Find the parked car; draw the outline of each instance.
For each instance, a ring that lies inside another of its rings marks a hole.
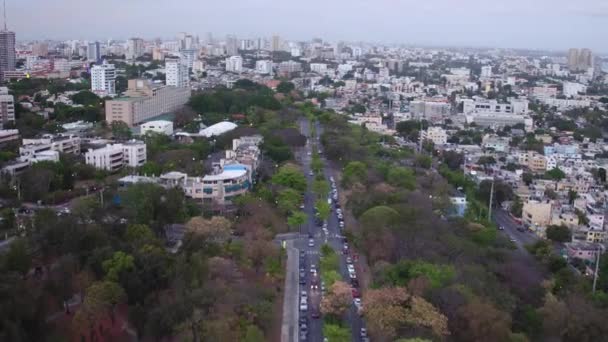
[[[308,246],[310,247],[314,247],[315,243],[314,244],[314,239],[310,238],[312,239],[309,239]]]

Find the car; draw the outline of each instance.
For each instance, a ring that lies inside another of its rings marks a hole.
[[[303,204],[301,204],[300,207],[301,210],[305,209],[305,205]]]
[[[301,297],[302,299],[306,299],[308,298],[308,294],[307,291],[303,290],[301,292]]]
[[[499,226],[498,229],[500,230],[504,230],[505,229],[504,226]]]
[[[314,175],[313,171],[309,171],[309,176],[313,176]]]
[[[330,178],[329,178],[331,183],[334,183],[335,181],[333,177],[334,176],[330,176]]]
[[[363,337],[363,339],[367,337],[367,332],[366,328],[361,328],[360,331],[360,335],[362,339]]]
[[[316,275],[317,271],[316,266],[315,264],[311,264],[310,269],[310,273],[315,273]]]
[[[310,156],[311,154],[311,152],[307,152],[307,155]]]
[[[315,243],[314,244],[314,239],[310,238],[312,239],[309,239],[308,246],[310,247],[314,247]]]
[[[352,288],[351,290],[353,298],[360,298],[360,294],[358,290],[356,288]]]
[[[321,281],[321,288],[322,292],[325,292],[325,285],[324,281]]]
[[[354,287],[358,287],[359,285],[358,280],[356,278],[352,278],[350,279],[351,281],[351,285]]]
[[[347,264],[347,270],[350,272],[355,272],[355,269],[353,265],[351,264]]]
[[[346,243],[344,243],[343,248],[344,250],[348,250],[349,248],[348,244]]]
[[[337,216],[339,220],[343,220],[343,215],[340,213],[338,213]]]
[[[308,321],[308,318],[305,316],[300,316],[299,320],[299,324],[302,325],[307,325]]]
[[[339,208],[335,210],[337,211],[336,212],[339,214],[343,213],[341,212],[343,211]]]
[[[345,226],[344,221],[339,221],[339,228],[343,229]]]
[[[307,311],[308,309],[308,304],[306,302],[302,303],[301,301],[300,306],[300,311]]]
[[[325,222],[323,224],[323,229],[327,229],[328,228],[328,224],[329,223]]]
[[[346,263],[348,264],[352,264],[352,258],[349,256],[347,256],[346,259]]]
[[[353,301],[354,304],[359,310],[362,306],[362,302],[360,298],[354,298]]]
[[[515,243],[517,241],[513,238],[511,238],[508,240],[512,243]]]
[[[304,257],[305,257],[306,254],[305,251],[301,250],[300,251],[299,253],[301,258]]]
[[[299,275],[300,279],[304,279],[305,281],[306,277],[306,271],[301,269]]]
[[[311,284],[311,291],[318,291],[318,286],[319,288],[318,284]]]
[[[317,319],[320,318],[320,313],[318,309],[313,309],[311,316],[313,319]]]
[[[340,204],[337,202],[335,204],[336,209],[337,208],[341,208]]]

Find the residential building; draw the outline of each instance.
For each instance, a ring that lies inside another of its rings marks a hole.
[[[116,77],[116,70],[113,64],[110,64],[105,61],[100,65],[94,65],[91,69],[91,88],[92,92],[102,97],[107,96],[112,96],[116,95],[115,83]]]
[[[14,99],[13,95],[9,95],[9,91],[7,87],[0,87],[0,128],[9,123],[15,123],[15,110]]]
[[[243,65],[243,61],[241,56],[232,56],[225,59],[225,69],[227,72],[240,73],[242,72]]]
[[[19,149],[20,158],[31,158],[40,153],[46,151],[55,151],[60,153],[73,154],[79,155],[81,151],[81,138],[74,135],[46,135],[38,139],[22,139],[22,145]]]
[[[491,78],[492,76],[492,67],[490,66],[482,66],[481,69],[481,78]]]
[[[268,75],[272,74],[272,61],[268,60],[258,60],[255,65],[256,73],[265,75],[267,74]]]
[[[579,83],[573,82],[564,82],[563,85],[563,89],[562,94],[567,97],[578,96],[580,92],[581,93],[586,93],[587,89],[588,88],[584,85]]]
[[[294,61],[289,60],[291,61],[286,61],[279,63],[278,69],[279,75],[287,77],[287,76],[291,76],[294,73],[298,73],[302,71],[302,67],[301,63]]]
[[[13,176],[20,174],[29,168],[32,164],[43,161],[58,162],[59,160],[59,152],[47,150],[48,151],[42,151],[28,157],[20,157],[4,165],[0,172],[0,173],[7,174]]]
[[[40,43],[34,43],[32,46],[32,54],[33,56],[42,57],[46,57],[48,54],[48,43],[42,42],[38,42]]]
[[[125,93],[125,97],[115,99],[106,101],[105,112],[106,110],[106,120],[109,124],[114,121],[123,121],[130,127],[139,124],[162,114],[169,113],[179,109],[185,105],[189,99],[191,95],[190,89],[167,86],[155,84],[148,80],[138,79],[133,79],[128,81],[128,89]]]
[[[482,147],[487,150],[493,150],[496,152],[508,152],[510,147],[509,142],[510,144],[510,138],[506,137],[500,137],[496,135],[485,134],[482,140]]]
[[[15,129],[0,129],[0,144],[4,144],[13,141],[19,140],[20,137],[19,130]]]
[[[156,120],[154,121],[149,121],[144,123],[140,125],[140,132],[142,136],[150,132],[167,135],[173,135],[173,122],[165,120]]]
[[[94,166],[96,168],[114,172],[126,167],[136,168],[142,166],[146,161],[147,156],[146,145],[143,141],[132,140],[127,142],[118,144],[109,144],[104,147],[97,149],[91,149],[85,153],[85,160],[86,164]]]
[[[189,71],[188,65],[187,67],[180,58],[176,57],[170,57],[165,59],[166,81],[166,85],[183,88],[189,88],[190,84]]]
[[[436,145],[445,145],[447,142],[447,137],[448,139],[447,133],[443,128],[439,127],[430,127],[426,130],[421,132],[421,139],[422,141],[426,140],[430,140],[431,141]]]
[[[574,71],[578,70],[578,53],[579,55],[578,49],[574,48],[570,48],[572,49],[569,49],[567,58],[568,66],[569,70]]]
[[[98,42],[92,42],[87,45],[87,59],[89,62],[93,62],[98,63],[101,59],[101,54],[100,43]]]
[[[535,232],[540,236],[544,236],[544,232],[547,225],[551,222],[552,208],[552,204],[550,200],[543,201],[533,200],[528,200],[523,204],[522,215],[522,220],[524,225]]]
[[[142,56],[144,53],[144,43],[143,39],[139,38],[131,38],[127,41],[127,45],[126,58],[128,60],[133,60],[137,58]]]
[[[546,157],[534,151],[527,151],[519,153],[518,157],[518,161],[520,165],[527,166],[531,171],[536,172],[543,172],[547,170],[547,161]]]
[[[5,72],[11,72],[15,71],[16,60],[15,41],[16,41],[14,32],[8,31],[5,27],[0,33],[0,82],[5,81]]]
[[[276,35],[273,35],[272,38],[271,47],[271,51],[277,51],[281,50],[281,40],[280,36]]]
[[[312,63],[311,62],[310,67],[311,72],[314,72],[319,74],[324,75],[327,73],[327,64],[323,63]]]
[[[416,100],[409,103],[410,112],[412,113],[412,117],[419,119],[426,119],[432,121],[438,121],[449,115],[451,111],[451,104],[444,101],[440,102]]]
[[[576,258],[588,261],[589,262],[596,262],[598,253],[603,253],[606,248],[599,243],[581,242],[570,242],[565,244],[566,248],[567,256],[571,259]]]

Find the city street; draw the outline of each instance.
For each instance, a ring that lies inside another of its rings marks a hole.
[[[501,208],[497,208],[492,211],[493,217],[494,222],[500,227],[504,228],[503,232],[513,239],[514,244],[516,245],[518,249],[525,251],[525,245],[532,244],[536,242],[539,238],[534,234],[530,231],[526,230],[522,232],[516,229],[520,226],[516,221],[512,219],[508,212]]]

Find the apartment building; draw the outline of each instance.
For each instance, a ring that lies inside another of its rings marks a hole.
[[[146,144],[143,141],[132,140],[127,142],[118,144],[109,144],[104,147],[97,149],[91,149],[85,153],[85,160],[86,164],[94,166],[96,168],[112,172],[116,172],[124,167],[129,167],[134,168],[142,166],[146,162],[147,156]]]
[[[19,148],[20,158],[31,158],[40,153],[46,151],[55,151],[59,153],[74,154],[80,154],[81,150],[81,138],[75,135],[60,135],[54,136],[50,135],[46,135],[38,139],[23,139],[21,148]]]
[[[18,140],[20,137],[19,130],[15,129],[8,129],[4,130],[0,129],[0,144],[4,144],[9,142]]]
[[[243,60],[241,56],[232,56],[225,59],[225,69],[227,72],[240,73],[242,72],[243,68]]]
[[[189,69],[179,57],[169,57],[165,59],[166,81],[166,85],[171,86],[184,88],[188,88],[190,86]]]
[[[9,123],[15,123],[15,110],[14,99],[13,95],[9,95],[9,91],[7,87],[0,87],[0,128]]]
[[[522,214],[522,218],[523,224],[536,233],[540,236],[544,237],[545,233],[545,229],[547,225],[551,222],[552,212],[552,205],[551,201],[547,200],[543,201],[533,200],[527,200],[523,205]]]
[[[430,127],[426,130],[421,132],[421,139],[422,141],[426,140],[430,140],[431,141],[436,145],[443,145],[447,143],[447,137],[448,139],[447,133],[443,128],[439,127]]]
[[[116,95],[115,83],[116,75],[116,70],[113,64],[110,64],[105,61],[100,65],[94,65],[91,69],[91,91],[96,94],[100,96],[111,96]]]
[[[531,171],[536,172],[543,172],[547,170],[547,161],[546,157],[536,152],[532,151],[521,152],[518,156],[518,161],[520,165],[527,166]]]
[[[148,80],[138,79],[133,79],[128,81],[128,89],[125,93],[125,97],[118,98],[106,101],[106,121],[109,123],[116,121],[123,121],[130,127],[136,125],[165,113],[169,113],[177,110],[185,105],[189,99],[191,94],[190,89],[155,84]]]

